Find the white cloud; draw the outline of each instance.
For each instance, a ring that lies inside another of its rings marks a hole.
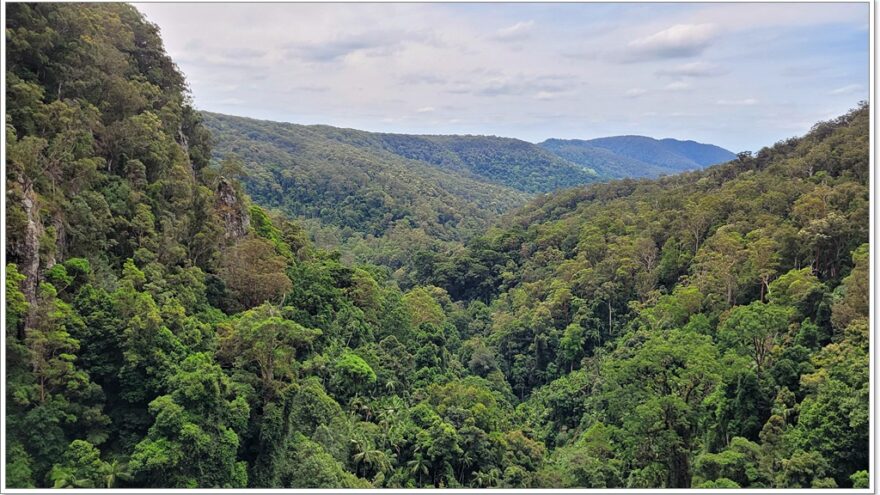
[[[722,75],[728,72],[718,65],[700,61],[696,61],[679,65],[674,67],[661,69],[657,71],[657,75],[676,77],[708,77]]]
[[[535,94],[535,98],[539,100],[552,100],[562,96],[562,92],[556,91],[540,91]]]
[[[372,56],[382,56],[391,54],[401,49],[405,44],[413,42],[424,43],[436,42],[428,34],[399,30],[379,30],[348,34],[318,41],[287,43],[285,47],[287,56],[300,58],[312,62],[331,62],[339,60],[356,53],[366,54]]]
[[[425,106],[427,107],[422,107],[417,109],[416,112],[419,113],[428,113],[433,112],[437,109],[431,106]]]
[[[136,6],[161,27],[164,44],[189,81],[196,108],[273,120],[324,124],[378,131],[435,134],[463,133],[504,135],[529,140],[621,134],[667,135],[671,133],[735,149],[754,149],[792,134],[763,118],[773,110],[790,122],[816,121],[812,108],[846,111],[858,96],[867,92],[868,35],[858,28],[870,26],[868,4],[621,4],[610,9],[597,4],[513,4],[367,3],[347,4],[301,3],[149,3]],[[697,117],[670,119],[670,112],[704,113],[708,101],[719,118],[695,126]],[[808,67],[807,77],[798,77],[797,85],[780,72],[786,67]],[[861,89],[846,94],[840,87],[861,82]],[[841,40],[834,50],[821,49],[831,40]],[[865,43],[841,43],[860,38]]]
[[[646,89],[640,88],[632,88],[628,90],[627,90],[625,94],[627,97],[634,98],[641,96],[647,93]]]
[[[654,59],[680,58],[698,55],[708,46],[717,34],[717,29],[715,25],[710,23],[702,24],[678,24],[666,29],[644,37],[635,39],[627,44],[631,61]]]
[[[854,24],[868,26],[868,14],[863,5],[853,2],[830,2],[822,6],[810,5],[806,8],[799,8],[805,4],[778,3],[772,2],[750,3],[746,9],[737,3],[725,3],[705,4],[692,18],[694,22],[703,22],[714,23],[727,31],[737,31],[762,28],[814,26],[832,24]]]
[[[522,21],[501,29],[495,32],[492,38],[499,41],[518,41],[529,37],[535,22],[530,20],[528,21]]]
[[[852,84],[834,89],[828,94],[835,95],[839,95],[850,94],[858,92],[862,90],[863,86],[860,84]]]
[[[686,90],[691,89],[692,85],[690,83],[683,81],[676,81],[666,85],[663,90],[670,91],[682,91]]]

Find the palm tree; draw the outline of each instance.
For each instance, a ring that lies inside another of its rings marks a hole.
[[[495,486],[499,479],[500,472],[496,468],[492,468],[486,473],[479,471],[471,473],[472,477],[472,485],[476,487],[483,488]]]
[[[383,447],[392,447],[399,456],[401,449],[399,443],[399,439],[392,439],[392,434],[399,426],[401,406],[395,401],[392,401],[392,403],[383,407],[377,412],[376,416],[379,420],[379,424],[383,432]]]
[[[393,393],[394,391],[397,387],[397,383],[394,379],[389,379],[385,384],[385,388],[388,393]]]
[[[367,448],[364,442],[358,439],[351,439],[352,449],[353,452],[352,456],[352,460],[355,464],[355,471],[358,472],[359,466],[363,461]]]
[[[464,479],[465,469],[473,466],[475,459],[471,451],[466,449],[463,454],[459,460],[461,467],[459,471],[459,483],[463,485],[464,483]]]
[[[116,488],[118,481],[129,481],[132,477],[127,468],[127,464],[119,461],[118,459],[114,459],[111,463],[104,463],[100,472],[106,488]]]
[[[360,473],[360,468],[362,465],[374,468],[378,468],[377,471],[386,472],[391,468],[389,457],[384,451],[374,448],[366,443],[358,440],[352,440],[354,447],[354,453],[351,457],[355,464],[356,473]],[[366,477],[367,472],[365,468],[363,475]]]
[[[361,416],[363,420],[369,422],[373,415],[371,406],[365,397],[360,396],[356,396],[350,400],[350,409]]]
[[[49,474],[50,479],[53,481],[53,488],[91,488],[95,486],[92,480],[86,478],[84,479],[77,478],[75,470],[70,467],[62,467],[55,465],[51,470]]]
[[[407,465],[409,469],[410,474],[414,476],[418,476],[418,484],[421,488],[422,484],[422,475],[429,475],[429,465],[428,461],[423,458],[421,454],[417,454],[412,460],[408,461]]]

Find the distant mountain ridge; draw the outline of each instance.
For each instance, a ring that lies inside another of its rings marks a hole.
[[[385,266],[395,270],[395,279],[402,284],[414,283],[413,258],[417,251],[445,252],[486,231],[503,214],[521,206],[535,194],[597,182],[596,174],[527,141],[489,136],[442,136],[377,133],[319,125],[298,125],[202,112],[204,123],[214,137],[213,157],[216,165],[231,158],[229,170],[234,172],[236,159],[242,173],[238,175],[245,190],[256,203],[300,221],[318,246],[341,249],[350,260]]]
[[[650,137],[633,135],[626,135],[584,140],[548,139],[538,145],[573,163],[595,172],[601,179],[606,180],[630,177],[655,177],[704,168],[708,166],[729,161],[737,156],[733,153],[721,147],[689,140],[684,141],[670,138],[656,139]]]
[[[405,159],[418,161],[449,171],[457,172],[474,178],[528,193],[540,193],[597,181],[597,174],[579,164],[575,164],[535,144],[515,138],[481,135],[425,135],[372,132],[324,125],[275,124],[305,130],[321,137],[373,153],[387,152]]]
[[[248,193],[261,205],[278,209],[295,218],[318,220],[322,226],[339,228],[343,239],[358,234],[382,237],[394,229],[415,228],[436,240],[463,241],[489,226],[495,218],[524,203],[529,196],[618,178],[667,176],[731,159],[735,155],[716,146],[671,139],[658,140],[641,136],[618,136],[585,141],[552,139],[539,144],[506,137],[475,135],[416,135],[372,132],[322,125],[301,125],[202,112],[204,123],[215,137],[214,159],[238,156],[245,172],[242,181]]]
[[[439,166],[391,152],[378,134],[326,126],[308,126],[267,121],[203,112],[204,122],[215,138],[214,157],[219,160],[234,156],[241,159],[245,174],[242,180],[246,190],[257,203],[272,208],[278,208],[293,217],[318,219],[323,224],[381,237],[398,224],[422,229],[433,238],[453,240],[484,229],[496,216],[522,204],[528,196],[525,192],[487,181],[473,174],[452,169],[458,164],[448,156],[449,166]],[[443,150],[429,149],[424,153],[440,157]],[[412,148],[425,148],[425,142],[412,142]],[[576,165],[569,165],[575,173],[581,173]],[[540,150],[558,161],[563,160]]]

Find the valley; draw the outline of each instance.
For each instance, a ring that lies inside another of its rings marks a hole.
[[[373,133],[358,130],[271,122],[204,112],[204,123],[215,138],[214,157],[217,162],[229,160],[237,166],[234,172],[250,196],[262,206],[301,222],[321,248],[339,248],[346,260],[380,265],[392,269],[398,282],[410,287],[416,283],[413,253],[420,250],[438,253],[461,250],[462,244],[499,221],[504,214],[523,206],[529,198],[560,189],[606,181],[614,178],[645,177],[696,169],[735,158],[734,154],[717,147],[690,142],[632,137],[607,138],[590,141],[549,140],[537,145],[520,140],[490,136],[433,136]]]

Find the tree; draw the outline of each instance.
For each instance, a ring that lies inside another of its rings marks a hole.
[[[815,372],[802,377],[802,383],[808,394],[799,407],[798,423],[791,435],[796,445],[802,449],[821,457],[828,463],[824,473],[832,476],[840,486],[847,486],[851,473],[868,468],[867,441],[869,424],[868,411],[863,406],[869,402],[868,351],[869,332],[866,320],[858,320],[848,326],[841,342],[829,344],[813,357]]]
[[[598,421],[593,425],[573,444],[562,449],[558,449],[555,454],[562,479],[563,486],[575,488],[613,488],[623,486],[621,477],[624,461],[618,458],[616,450],[614,446],[616,433],[614,429]]]
[[[695,256],[693,269],[695,273],[702,292],[707,293],[717,291],[722,292],[727,308],[735,304],[739,289],[743,283],[751,276],[747,271],[748,266],[747,262],[749,254],[745,240],[740,233],[730,228],[722,227],[712,236]]]
[[[716,484],[722,480],[730,480],[737,486],[759,486],[765,483],[758,465],[761,455],[760,445],[741,437],[734,437],[727,448],[718,453],[703,453],[695,460],[694,475],[694,486],[703,486],[707,482],[715,482]]]
[[[567,326],[560,341],[560,352],[565,362],[569,364],[570,370],[573,370],[577,361],[583,356],[584,349],[587,340],[586,331],[579,324],[573,323]]]
[[[287,264],[285,258],[275,253],[275,249],[270,242],[261,238],[247,237],[227,249],[224,253],[219,271],[220,275],[234,296],[246,310],[266,302],[279,303],[284,295],[291,290],[292,284],[286,273]]]
[[[193,354],[184,360],[178,373],[169,379],[171,394],[158,397],[150,403],[150,411],[155,420],[147,435],[135,448],[129,464],[136,479],[141,486],[235,487],[240,488],[247,486],[247,475],[245,463],[236,459],[240,441],[239,434],[247,424],[249,408],[243,397],[236,397],[231,381],[207,354]]]
[[[253,363],[257,365],[265,396],[268,400],[274,395],[283,382],[293,379],[293,366],[297,351],[307,348],[321,334],[320,330],[306,328],[293,321],[285,319],[278,308],[268,303],[264,303],[256,308],[246,311],[230,322],[225,334],[221,334],[221,355],[234,362],[237,367],[246,368]]]
[[[352,455],[352,460],[355,465],[355,470],[358,475],[362,472],[366,477],[368,470],[378,473],[384,473],[389,471],[391,467],[390,458],[388,454],[384,451],[376,448],[365,442],[353,439],[352,444],[354,452]],[[364,470],[360,471],[363,466]]]
[[[776,343],[787,331],[790,312],[787,308],[756,301],[747,306],[738,306],[732,309],[726,319],[719,325],[718,332],[719,342],[726,347],[748,355],[752,358],[759,374],[767,367],[768,361]]]
[[[128,468],[127,464],[115,458],[113,461],[104,463],[100,470],[100,474],[102,482],[102,486],[106,488],[117,488],[120,481],[123,482],[129,481],[133,478]]]
[[[431,323],[435,325],[442,326],[445,322],[446,316],[442,308],[435,298],[436,288],[426,287],[421,287],[412,290],[404,295],[403,302],[412,316],[412,323],[414,327],[418,327],[425,323]]]
[[[58,391],[68,383],[87,380],[87,375],[81,371],[77,371],[73,363],[77,359],[74,354],[79,348],[79,342],[71,337],[67,329],[69,325],[81,325],[82,323],[68,305],[57,299],[55,288],[46,282],[40,285],[33,327],[26,330],[25,342],[30,352],[32,371],[37,381],[38,399],[39,403],[45,403],[51,394]]]
[[[778,487],[793,488],[800,488],[813,487],[816,481],[824,479],[829,467],[827,460],[819,454],[815,452],[807,452],[799,450],[790,457],[782,461],[783,470],[777,477],[776,483]]]
[[[422,476],[428,476],[430,472],[429,464],[423,456],[418,452],[413,458],[406,463],[410,474],[411,475],[417,478],[418,486],[423,486]]]
[[[630,485],[645,486],[689,487],[692,477],[690,456],[696,439],[697,426],[705,419],[701,404],[714,389],[720,379],[717,352],[710,337],[673,329],[666,335],[657,335],[649,338],[629,357],[607,360],[602,366],[602,374],[605,378],[601,391],[594,400],[599,400],[608,405],[595,410],[604,410],[602,417],[615,424],[622,424],[626,435],[624,455],[632,466]]]
[[[342,396],[349,396],[365,392],[370,389],[377,379],[375,371],[358,355],[352,352],[345,352],[334,363],[335,372],[331,380],[331,388],[338,391]]]
[[[852,257],[854,266],[850,274],[844,279],[841,289],[842,295],[832,307],[832,322],[837,330],[845,329],[853,320],[868,317],[869,301],[869,248],[868,244],[864,244],[852,253]]]
[[[800,314],[805,317],[815,314],[820,301],[826,290],[825,285],[817,278],[810,267],[797,270],[790,270],[781,276],[769,285],[768,296],[770,302],[782,306],[790,306],[797,309]]]
[[[852,488],[869,488],[870,480],[868,472],[869,471],[863,470],[855,472],[850,478],[852,482]]]
[[[56,488],[72,487],[77,488],[87,487],[94,488],[100,486],[100,473],[105,467],[106,463],[100,459],[100,451],[87,441],[75,440],[68,447],[64,454],[62,463],[54,465],[49,477]]]
[[[769,288],[770,280],[776,273],[778,268],[780,259],[778,242],[761,231],[752,231],[747,234],[746,239],[748,242],[748,256],[751,270],[757,275],[761,286],[759,300],[763,302],[765,299],[765,295]]]

